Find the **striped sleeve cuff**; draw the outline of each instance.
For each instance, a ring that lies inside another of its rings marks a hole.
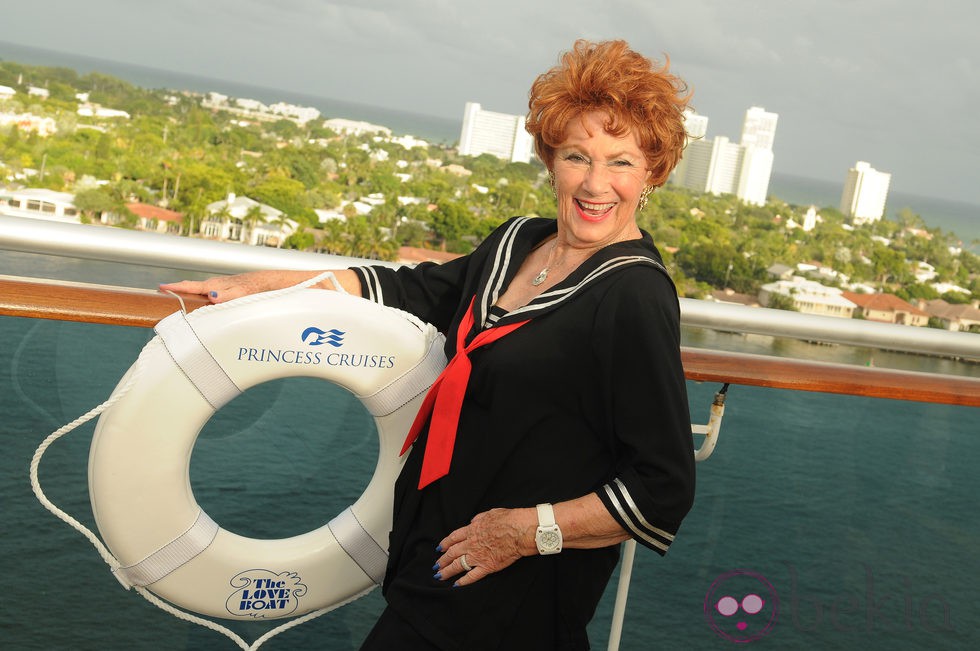
[[[362,292],[362,297],[379,304],[384,304],[382,287],[381,282],[376,269],[372,267],[353,267],[352,269],[358,276],[361,282]]]
[[[666,553],[675,536],[671,532],[655,526],[648,521],[630,494],[625,484],[618,478],[607,484],[595,492],[617,522],[638,542],[662,555]]]

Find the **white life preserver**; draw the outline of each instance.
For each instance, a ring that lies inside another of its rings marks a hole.
[[[100,534],[120,566],[113,572],[125,586],[141,586],[176,605],[209,616],[233,619],[295,616],[348,601],[381,581],[385,569],[394,480],[401,467],[400,449],[425,392],[444,367],[443,338],[434,328],[403,312],[339,292],[303,289],[286,293],[259,294],[186,314],[180,311],[160,321],[153,338],[115,389],[125,393],[101,415],[92,441],[89,462],[90,499]],[[379,457],[370,483],[357,501],[324,526],[297,536],[273,540],[252,539],[226,531],[208,517],[194,499],[189,477],[190,456],[199,433],[214,412],[243,391],[262,382],[293,376],[311,376],[331,381],[351,391],[374,417],[379,437]]]

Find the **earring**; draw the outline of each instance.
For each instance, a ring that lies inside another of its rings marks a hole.
[[[549,183],[554,197],[557,199],[556,181],[555,174],[553,170],[549,170],[548,173],[549,179]]]
[[[646,206],[648,202],[649,196],[653,191],[655,189],[651,186],[645,186],[641,193],[638,204],[638,211],[643,211]]]

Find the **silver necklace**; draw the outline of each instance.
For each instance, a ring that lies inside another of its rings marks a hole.
[[[533,286],[538,286],[544,282],[547,278],[551,264],[551,259],[555,251],[557,243],[557,238],[556,238],[549,253],[548,262],[544,268],[530,281]]]

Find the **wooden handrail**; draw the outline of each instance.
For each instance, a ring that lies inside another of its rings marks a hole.
[[[0,276],[0,315],[142,327],[152,327],[165,316],[181,309],[181,299],[187,312],[209,304],[202,296],[181,295],[180,300],[175,295],[153,290],[130,288],[8,276]]]
[[[980,407],[980,378],[953,376],[784,358],[772,356],[683,347],[682,358],[686,376],[693,381],[726,383],[786,389]],[[13,277],[0,275],[0,315],[144,327],[153,327],[160,319],[181,308],[181,302],[188,313],[209,303],[201,296],[165,294],[159,291]]]

